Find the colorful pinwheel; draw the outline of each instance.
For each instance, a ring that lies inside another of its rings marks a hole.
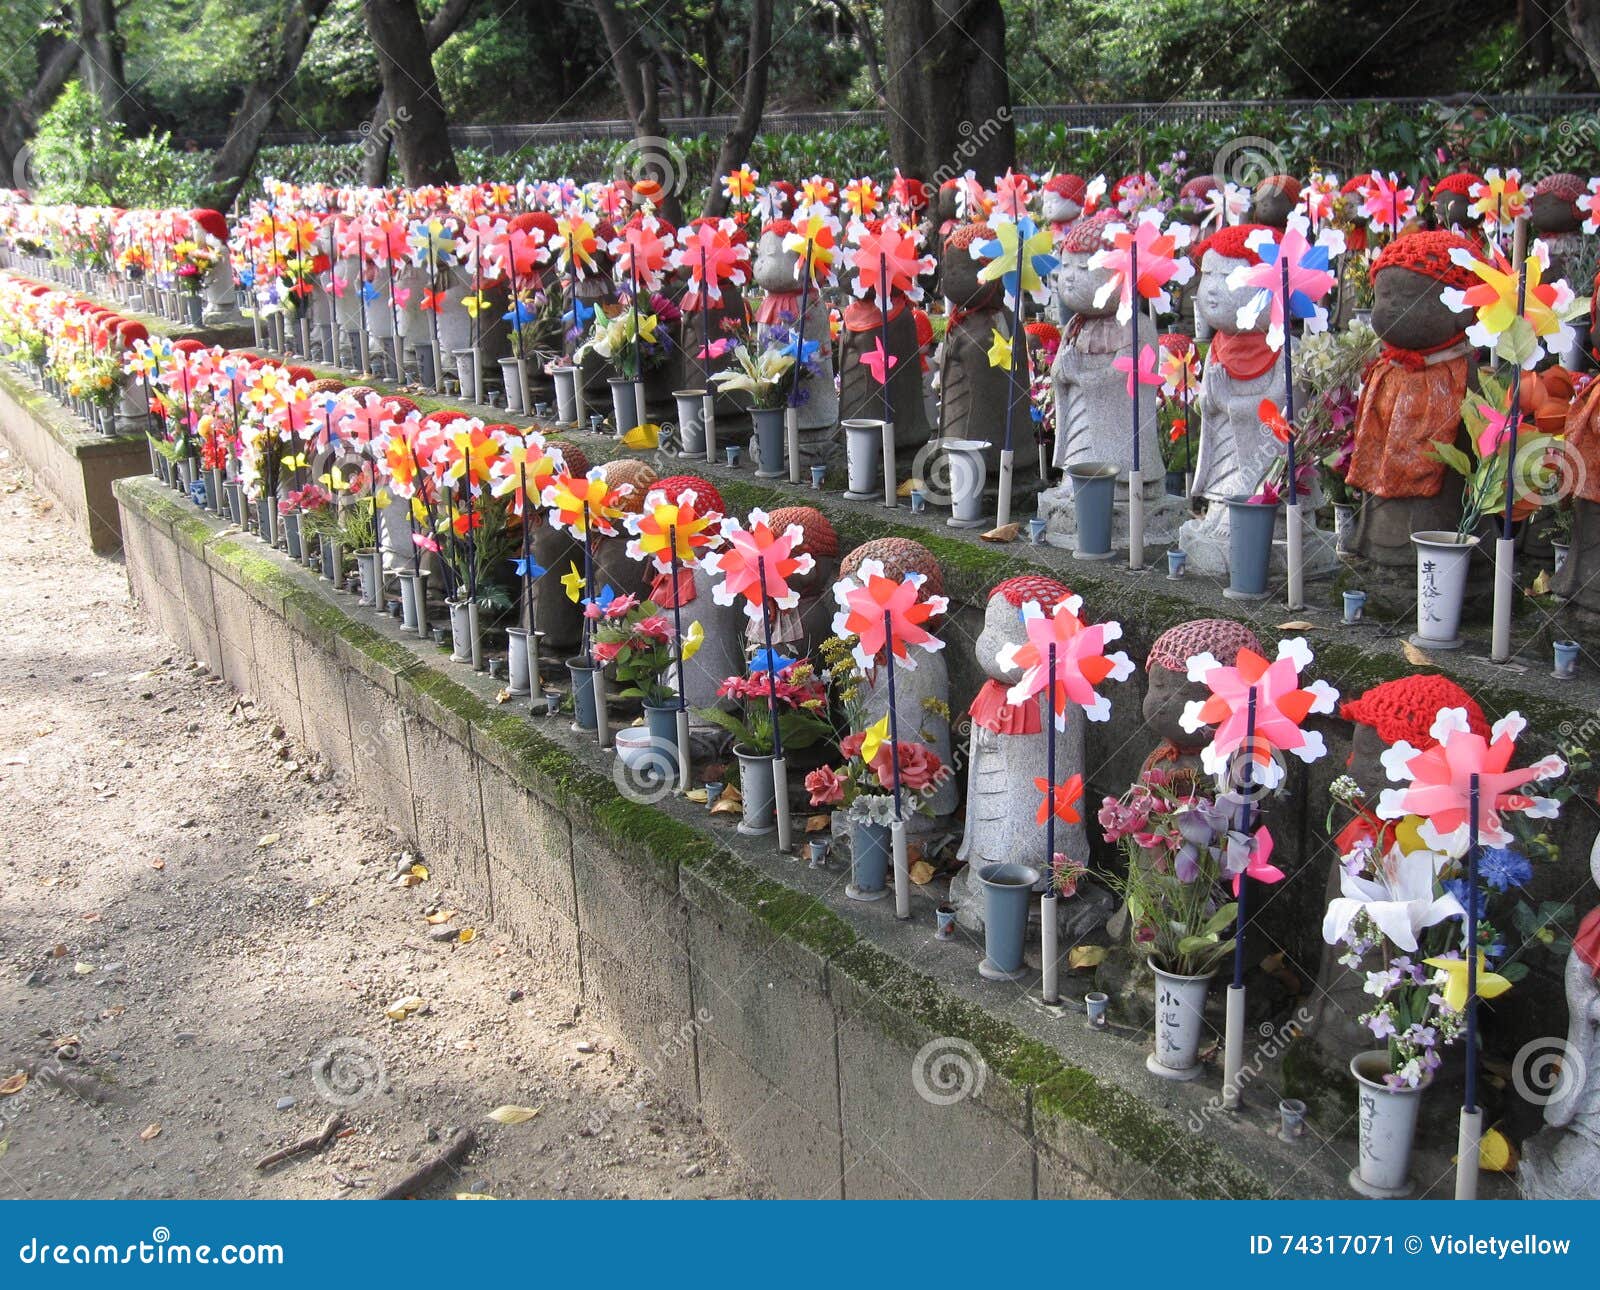
[[[623,513],[619,504],[624,493],[607,485],[602,468],[596,466],[586,476],[578,477],[564,471],[554,476],[544,490],[541,499],[544,506],[552,511],[552,521],[586,546],[590,532],[613,537],[618,531],[616,526]]]
[[[900,662],[910,670],[917,665],[908,647],[917,646],[932,652],[943,648],[943,643],[925,628],[929,620],[948,612],[948,600],[941,595],[920,599],[924,575],[911,571],[899,580],[888,577],[880,560],[864,559],[856,575],[843,577],[834,585],[834,596],[840,607],[833,620],[833,633],[840,637],[856,637],[853,655],[863,671],[874,667],[881,655]]]
[[[684,489],[674,503],[663,491],[653,490],[646,495],[642,512],[628,515],[625,522],[633,537],[626,547],[627,556],[636,560],[647,560],[660,572],[669,572],[675,563],[693,567],[718,539],[722,517],[714,511],[699,511],[697,495],[690,489]]]
[[[722,284],[726,282],[741,287],[747,282],[748,247],[733,240],[736,227],[730,219],[716,220],[701,220],[678,231],[677,245],[671,255],[671,264],[687,273],[687,287],[679,307],[686,312],[696,312],[723,304]]]
[[[1446,708],[1439,711],[1429,733],[1438,742],[1421,752],[1402,739],[1386,750],[1380,757],[1389,778],[1406,786],[1382,790],[1376,812],[1381,819],[1398,819],[1408,814],[1424,817],[1418,833],[1426,846],[1458,857],[1466,853],[1471,829],[1471,785],[1476,775],[1478,790],[1478,839],[1483,844],[1502,847],[1513,840],[1501,816],[1513,811],[1542,820],[1556,817],[1558,802],[1519,790],[1536,781],[1555,778],[1566,772],[1562,757],[1552,754],[1523,769],[1508,769],[1517,741],[1528,723],[1514,711],[1494,724],[1489,740],[1471,730],[1464,708]]]
[[[1304,215],[1291,215],[1281,237],[1275,238],[1272,229],[1259,229],[1246,238],[1246,246],[1258,256],[1261,263],[1241,265],[1230,273],[1225,283],[1231,291],[1254,287],[1256,293],[1238,310],[1237,321],[1241,332],[1253,332],[1262,310],[1270,306],[1267,344],[1274,352],[1284,349],[1289,319],[1300,319],[1308,333],[1326,331],[1328,323],[1328,311],[1319,303],[1337,280],[1330,267],[1332,258],[1344,252],[1344,234],[1338,230],[1325,227],[1313,243],[1307,236],[1309,225]]]
[[[1089,261],[1090,268],[1105,271],[1109,276],[1096,293],[1095,304],[1100,308],[1115,295],[1118,300],[1117,319],[1126,324],[1132,319],[1135,295],[1154,304],[1162,312],[1170,312],[1172,306],[1168,283],[1185,284],[1193,277],[1194,265],[1190,259],[1176,254],[1189,244],[1192,232],[1188,225],[1176,222],[1164,231],[1161,212],[1147,209],[1137,217],[1131,227],[1112,224],[1106,231],[1110,245],[1096,252]]]
[[[1543,281],[1549,266],[1549,253],[1543,241],[1535,241],[1524,264],[1523,313],[1517,314],[1518,272],[1494,243],[1487,248],[1488,260],[1460,246],[1451,252],[1452,261],[1474,273],[1481,281],[1468,289],[1446,288],[1440,294],[1444,303],[1457,313],[1474,310],[1477,320],[1465,333],[1473,345],[1491,349],[1498,357],[1531,371],[1546,353],[1561,354],[1571,343],[1574,334],[1568,322],[1583,310],[1565,280]]]
[[[1112,365],[1114,369],[1126,374],[1126,391],[1130,399],[1137,398],[1137,388],[1142,385],[1159,386],[1163,385],[1163,376],[1159,370],[1156,347],[1146,344],[1140,351],[1136,370],[1132,354],[1121,354],[1114,359]]]
[[[1095,689],[1103,680],[1122,682],[1132,675],[1135,666],[1123,650],[1107,654],[1106,646],[1121,637],[1121,625],[1114,621],[1090,626],[1080,616],[1082,596],[1072,595],[1059,601],[1048,614],[1036,600],[1024,602],[1020,612],[1027,635],[1025,643],[1005,645],[996,658],[1003,670],[1021,669],[1021,678],[1007,691],[1006,702],[1018,707],[1048,690],[1056,728],[1065,730],[1067,703],[1077,703],[1089,721],[1102,722],[1110,718],[1110,700]],[[1054,674],[1050,669],[1052,648],[1054,652]]]
[[[797,210],[792,222],[794,228],[783,237],[783,248],[798,256],[797,279],[805,272],[804,266],[809,265],[812,286],[834,286],[837,282],[836,257],[840,232],[840,222],[823,206],[812,205]]]
[[[754,170],[746,164],[742,164],[738,169],[730,172],[722,178],[722,192],[735,206],[748,205],[756,191],[760,177],[759,172]]]
[[[891,221],[886,221],[874,231],[858,225],[859,235],[849,255],[854,272],[853,292],[857,297],[875,299],[881,308],[888,307],[891,295],[900,294],[913,301],[922,299],[922,289],[918,281],[919,275],[931,272],[935,262],[931,255],[918,255],[918,234]]]
[[[741,602],[750,619],[760,620],[768,602],[780,609],[792,609],[798,605],[800,592],[787,581],[796,574],[809,573],[815,564],[810,552],[793,553],[805,538],[800,525],[791,523],[780,533],[773,532],[763,511],[751,511],[748,529],[731,517],[725,518],[720,528],[725,547],[702,557],[702,567],[722,579],[713,590],[713,601],[727,607]]]
[[[1049,298],[1049,278],[1061,261],[1052,253],[1053,237],[1049,227],[1041,228],[1027,215],[1014,219],[997,212],[990,222],[995,236],[989,239],[974,239],[969,248],[972,258],[989,261],[979,272],[980,281],[1001,281],[1004,294],[1015,308],[1023,293],[1042,303]]]
[[[1415,190],[1413,186],[1400,187],[1400,177],[1393,172],[1387,174],[1374,170],[1366,177],[1360,191],[1361,201],[1358,211],[1372,231],[1397,233],[1415,213]]]
[[[1503,171],[1492,166],[1485,171],[1482,180],[1472,185],[1468,195],[1471,201],[1469,213],[1479,219],[1488,231],[1497,232],[1513,225],[1518,218],[1528,213],[1528,194],[1522,186],[1520,173],[1515,167]]]

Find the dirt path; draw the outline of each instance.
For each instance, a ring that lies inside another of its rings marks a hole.
[[[661,1197],[752,1195],[753,1181],[525,956],[435,881],[396,886],[399,843],[377,816],[328,780],[326,768],[145,624],[131,608],[120,563],[96,558],[29,488],[0,448],[0,621],[0,1059],[0,1197],[367,1197],[400,1180],[469,1128],[480,1144],[459,1169],[443,1171],[422,1195]],[[351,1130],[326,1149],[259,1171],[254,1162],[271,1150],[311,1135],[337,1110]],[[540,1110],[521,1124],[496,1124],[487,1114],[506,1105]],[[407,997],[424,1001],[402,1021],[385,1009]],[[434,939],[471,927],[470,943]],[[443,909],[456,915],[431,925],[425,915]]]

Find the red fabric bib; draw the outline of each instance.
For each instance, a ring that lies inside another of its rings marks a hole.
[[[984,684],[970,706],[968,711],[975,724],[1001,735],[1032,734],[1040,732],[1043,728],[1039,702],[1035,700],[1019,706],[1010,704],[1005,698],[1009,687],[997,680],[989,679]]]

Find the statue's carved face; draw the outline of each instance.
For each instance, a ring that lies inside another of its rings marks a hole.
[[[1250,217],[1256,222],[1278,228],[1284,228],[1296,204],[1285,189],[1274,187],[1255,194]]]
[[[1238,310],[1249,303],[1256,293],[1256,289],[1249,287],[1230,288],[1226,281],[1232,270],[1246,265],[1248,261],[1223,256],[1209,249],[1204,255],[1196,304],[1197,314],[1217,332],[1238,333],[1243,330],[1238,323]],[[1253,330],[1265,332],[1270,324],[1269,311],[1263,309]]]
[[[997,283],[980,282],[978,276],[985,262],[972,257],[967,247],[947,246],[941,263],[941,289],[944,296],[964,309],[991,308],[1000,304],[1000,289]]]
[[[1027,639],[1019,608],[1013,605],[1003,596],[994,596],[987,602],[983,627],[976,642],[975,651],[979,664],[990,678],[1014,685],[1021,677],[1021,668],[1003,668],[998,661],[998,654],[1007,645],[1022,645]]]
[[[1041,194],[1040,203],[1041,213],[1045,221],[1051,223],[1063,223],[1077,220],[1082,215],[1082,205],[1060,194],[1046,190]]]
[[[798,253],[783,248],[781,235],[765,231],[759,239],[752,271],[755,284],[768,291],[791,292],[800,289],[800,258]]]
[[[1117,303],[1114,294],[1103,306],[1095,303],[1096,294],[1109,277],[1109,271],[1093,269],[1089,264],[1092,252],[1065,252],[1055,277],[1064,303],[1068,309],[1077,314],[1094,317],[1108,316],[1115,312]]]
[[[1354,728],[1349,770],[1370,805],[1375,806],[1379,795],[1384,789],[1393,786],[1380,760],[1388,746],[1373,727],[1358,723]]]
[[[1179,722],[1186,704],[1192,700],[1203,700],[1209,693],[1204,685],[1189,681],[1185,674],[1158,666],[1149,668],[1147,674],[1147,688],[1142,708],[1143,721],[1153,734],[1168,740],[1183,752],[1196,754],[1209,742],[1210,732],[1206,728],[1194,733],[1184,731]]]
[[[1434,201],[1435,213],[1441,227],[1447,229],[1458,227],[1463,230],[1475,227],[1481,222],[1470,214],[1471,200],[1467,194],[1452,191],[1436,194]]]
[[[1441,282],[1410,269],[1391,265],[1373,278],[1374,294],[1372,324],[1379,337],[1390,345],[1409,350],[1431,349],[1443,345],[1462,333],[1464,316],[1449,309],[1443,302]]]
[[[1529,202],[1529,217],[1534,230],[1540,233],[1565,233],[1578,231],[1582,219],[1573,203],[1556,193],[1535,194]]]

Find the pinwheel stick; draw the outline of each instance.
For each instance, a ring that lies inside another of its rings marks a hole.
[[[1137,238],[1129,240],[1129,297],[1131,314],[1130,325],[1130,373],[1132,390],[1132,464],[1129,476],[1129,569],[1137,571],[1144,567],[1143,516],[1143,481],[1141,465],[1140,426],[1140,398],[1141,384],[1138,378],[1139,348],[1140,294],[1138,288],[1138,263]]]
[[[1504,510],[1500,535],[1496,543],[1491,653],[1491,662],[1507,663],[1511,656],[1511,621],[1515,587],[1515,544],[1513,520],[1518,433],[1520,414],[1520,370],[1514,362],[1512,371],[1505,478]],[[1523,318],[1526,305],[1527,220],[1519,215],[1514,225],[1513,254],[1517,275],[1517,319]]]
[[[439,269],[430,237],[429,264],[429,277],[433,295],[432,306],[428,309],[433,356],[433,383],[432,388],[437,394],[442,386],[442,376],[443,366],[439,335],[439,305],[438,294],[440,286],[440,276]]]
[[[1480,779],[1478,772],[1472,772],[1469,781],[1469,834],[1466,861],[1467,908],[1465,942],[1467,991],[1465,1029],[1465,1058],[1466,1064],[1463,1106],[1460,1113],[1455,1198],[1459,1200],[1477,1199],[1482,1113],[1477,1100],[1478,1053],[1477,1049],[1479,868]]]
[[[1224,1065],[1223,1104],[1225,1109],[1238,1110],[1241,1104],[1241,1074],[1243,1063],[1245,1008],[1244,972],[1245,968],[1245,931],[1249,877],[1245,874],[1240,876],[1236,901],[1233,978],[1227,994]],[[1257,702],[1256,686],[1252,685],[1248,691],[1245,741],[1243,745],[1244,760],[1241,775],[1240,830],[1249,840],[1253,821],[1251,794],[1253,788]]]
[[[771,616],[766,593],[765,561],[763,556],[757,555],[758,591],[767,666],[769,717],[772,731],[773,755],[772,763],[776,816],[778,850],[788,852],[791,845],[791,831],[787,787],[787,770],[783,752],[782,735],[776,691],[777,672],[772,640]]]
[[[710,292],[709,270],[706,248],[702,242],[701,251],[700,312],[702,345],[701,350],[701,362],[703,397],[702,411],[706,459],[709,464],[714,464],[716,459],[715,410],[715,394],[710,381],[711,358],[709,332]]]
[[[1017,345],[1021,331],[1019,320],[1021,297],[1020,249],[1016,292],[1007,295],[1010,323],[1010,350],[1007,375],[1008,380],[1006,405],[998,487],[997,526],[1003,526],[1009,522],[1014,470],[1013,413],[1015,390]]]
[[[577,288],[578,284],[577,262],[575,249],[569,247],[570,263],[569,287],[574,336],[568,343],[570,358],[574,366],[574,390],[575,424],[581,430],[585,419],[585,395],[582,363],[577,354],[577,337],[581,332],[581,326]]]
[[[404,384],[403,349],[403,339],[400,326],[398,301],[396,295],[396,279],[393,255],[387,258],[389,308],[391,316],[391,344],[394,381]]]
[[[642,340],[639,333],[639,283],[636,260],[637,251],[630,251],[631,308],[633,320],[633,378],[634,426],[617,426],[617,433],[620,437],[645,421],[645,392],[642,371]]]
[[[678,555],[677,531],[676,523],[668,525],[670,576],[674,629],[676,677],[676,734],[680,792],[688,792],[690,783],[690,753],[688,711],[686,703],[686,684],[685,661],[683,653],[684,639],[681,610],[682,603],[679,585],[680,563]]]
[[[795,361],[792,369],[786,409],[785,434],[790,483],[796,485],[800,484],[799,415],[799,390],[805,354],[805,327],[811,283],[812,248],[808,239],[801,281],[802,285],[799,315],[795,327]]]
[[[1286,522],[1287,604],[1290,609],[1304,608],[1303,579],[1303,534],[1296,466],[1292,356],[1292,315],[1288,258],[1281,243],[1279,251],[1284,339],[1284,417],[1288,426],[1286,491]]]
[[[1047,729],[1047,780],[1052,798],[1051,807],[1046,816],[1045,889],[1041,904],[1041,938],[1042,998],[1047,1005],[1059,1003],[1056,903],[1054,873],[1055,833],[1054,786],[1057,781],[1056,728],[1054,718],[1054,706],[1057,681],[1057,646],[1051,642],[1047,651],[1046,725]]]
[[[891,827],[895,891],[896,918],[901,920],[910,919],[910,883],[898,746],[898,718],[896,696],[892,612],[884,610],[885,660],[887,671],[888,711],[890,731],[891,772],[894,818]]]
[[[896,477],[894,415],[890,385],[891,360],[889,356],[889,317],[890,297],[886,253],[879,251],[880,345],[883,356],[882,379],[883,412],[882,451],[884,505],[889,508],[897,507],[897,484]]]

